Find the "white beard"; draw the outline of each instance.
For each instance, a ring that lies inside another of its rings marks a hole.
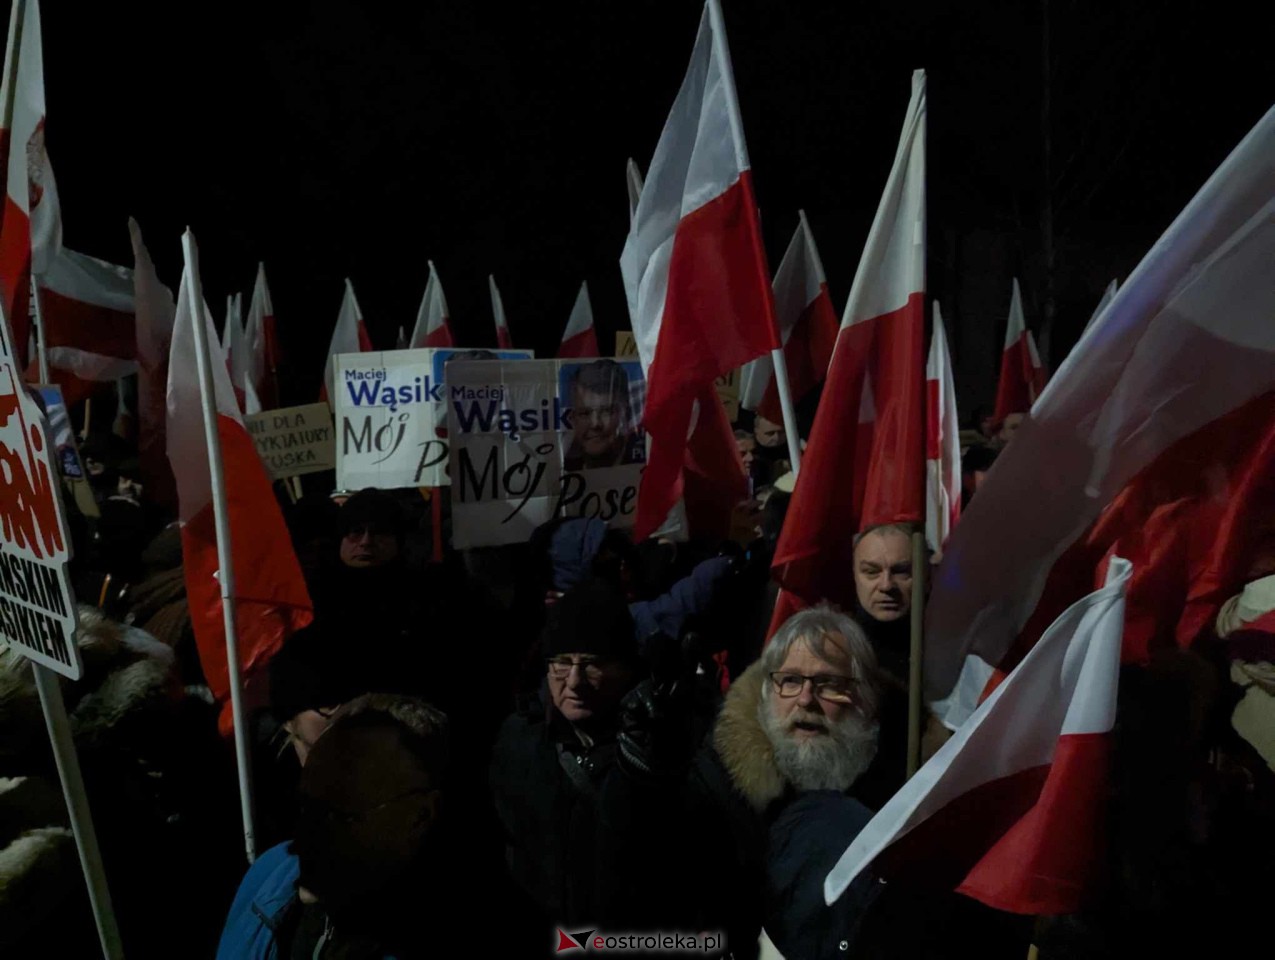
[[[774,715],[769,698],[762,697],[758,709],[759,719],[772,745],[776,765],[780,773],[798,790],[835,790],[844,793],[868,769],[878,751],[878,723],[866,721],[852,712],[835,724],[824,715],[797,710],[782,721]],[[821,724],[828,730],[828,734],[796,740],[793,735],[794,721]]]

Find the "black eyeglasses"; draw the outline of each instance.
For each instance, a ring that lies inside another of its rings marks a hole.
[[[800,695],[807,682],[811,682],[814,695],[820,699],[830,703],[849,704],[854,702],[854,691],[857,681],[850,677],[823,674],[810,676],[784,672],[772,672],[769,676],[779,697],[792,698]]]
[[[587,681],[596,682],[603,677],[608,661],[593,657],[580,657],[574,658],[562,656],[546,658],[549,675],[553,678],[560,680],[568,678],[573,667],[579,667]]]

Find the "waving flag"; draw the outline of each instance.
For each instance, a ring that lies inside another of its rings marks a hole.
[[[776,273],[773,286],[777,314],[793,403],[798,403],[824,381],[839,331],[839,323],[829,294],[822,264],[804,211],[799,211],[799,226]],[[745,367],[741,377],[741,406],[775,423],[784,422],[773,372],[773,359],[767,355],[753,360]]]
[[[319,399],[327,402],[334,392],[335,357],[340,354],[373,351],[373,346],[365,326],[362,313],[357,301],[351,281],[345,280],[345,292],[339,316],[331,338],[326,365],[324,382]]]
[[[416,323],[409,345],[413,348],[445,348],[454,346],[455,342],[450,329],[448,308],[442,285],[433,261],[428,261],[429,275]]]
[[[278,370],[280,357],[274,312],[263,263],[259,264],[248,313],[246,332],[248,359],[246,377],[251,401],[258,409],[248,409],[247,413],[257,413],[264,409],[274,409],[281,406],[278,384]]]
[[[502,299],[493,275],[489,275],[489,287],[491,298],[497,345],[499,349],[512,349],[513,345],[508,326]]]
[[[929,549],[940,552],[960,516],[962,480],[959,426],[951,358],[939,304],[933,303],[933,325],[930,350],[926,371],[927,403],[927,480],[926,535]]]
[[[599,351],[594,326],[593,315],[588,293],[587,281],[581,287],[566,326],[557,354],[558,358],[598,357]]]
[[[925,367],[924,338],[925,242],[925,73],[916,70],[895,159],[864,249],[843,318],[822,398],[773,561],[773,569],[787,596],[777,607],[772,626],[798,602],[809,604],[825,599],[853,608],[854,580],[849,575],[856,533],[878,524],[923,521],[925,514]]]
[[[1047,378],[1032,335],[1026,327],[1018,279],[1014,278],[1012,284],[1012,294],[993,417],[999,422],[1012,413],[1027,413],[1043,391]]]
[[[746,497],[746,481],[725,415],[713,385],[716,378],[780,346],[748,157],[718,0],[709,0],[702,16],[689,67],[656,148],[620,260],[633,328],[648,387],[644,424],[651,439],[650,458],[642,479],[634,534],[640,539],[657,530],[682,495],[684,463],[693,462],[698,475],[715,478],[728,504]],[[713,438],[694,436],[712,430]]]

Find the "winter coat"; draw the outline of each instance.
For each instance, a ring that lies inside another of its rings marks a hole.
[[[521,915],[540,924],[616,931],[665,929],[702,930],[698,905],[703,886],[715,880],[713,859],[701,859],[703,846],[684,813],[684,783],[673,789],[641,779],[618,762],[614,741],[604,741],[585,749],[566,722],[537,696],[504,723],[493,752],[490,779],[496,811],[507,841],[507,868],[529,904]]]

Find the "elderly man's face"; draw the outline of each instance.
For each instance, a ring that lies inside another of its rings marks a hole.
[[[752,437],[740,437],[736,439],[737,446],[745,472],[750,475],[756,460],[756,449],[757,445],[756,440]]]
[[[574,425],[574,434],[584,454],[589,457],[604,457],[614,446],[622,428],[623,410],[618,398],[610,394],[577,388],[572,413]]]
[[[870,532],[862,537],[854,551],[854,572],[857,596],[860,604],[867,613],[877,621],[888,622],[906,617],[910,611],[913,579],[910,538],[900,530],[883,529]]]
[[[790,738],[799,742],[829,737],[832,727],[841,722],[855,710],[854,695],[855,681],[845,663],[832,663],[818,656],[804,640],[793,644],[781,666],[769,680],[772,684],[770,706],[775,721]],[[796,696],[785,696],[795,687],[800,678],[801,684]]]
[[[553,704],[566,719],[573,723],[580,723],[611,713],[630,686],[631,672],[625,665],[584,654],[563,654],[549,659],[547,674],[549,690]]]

